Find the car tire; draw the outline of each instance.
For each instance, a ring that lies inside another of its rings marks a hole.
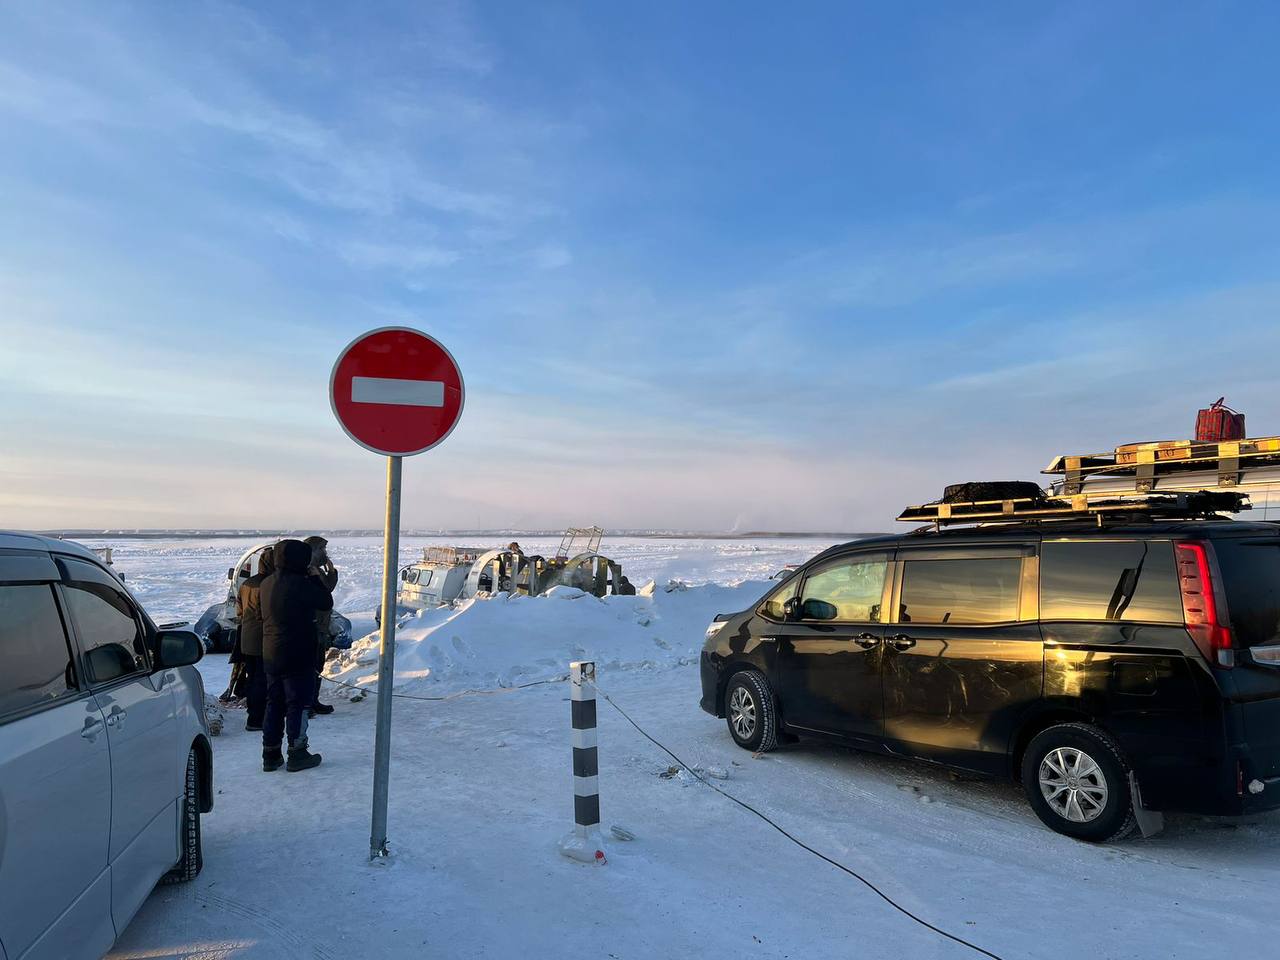
[[[1083,723],[1062,723],[1044,730],[1032,739],[1023,757],[1021,768],[1022,783],[1032,808],[1043,823],[1057,832],[1086,842],[1103,843],[1123,839],[1136,825],[1129,780],[1131,767],[1116,741],[1099,728]]]
[[[738,672],[732,676],[725,690],[725,717],[732,739],[741,747],[756,753],[767,752],[777,747],[777,710],[767,680],[759,671],[747,670]]]
[[[188,882],[195,879],[201,871],[203,864],[200,822],[198,757],[194,749],[189,752],[185,775],[180,824],[181,857],[176,865],[162,878],[161,883],[168,884]]]

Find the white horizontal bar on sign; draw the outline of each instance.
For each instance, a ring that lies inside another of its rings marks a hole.
[[[414,380],[386,378],[352,377],[352,402],[409,406],[444,407],[444,383],[440,381]]]

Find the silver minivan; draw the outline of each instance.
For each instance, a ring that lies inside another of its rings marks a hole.
[[[201,678],[195,667],[203,648],[193,631],[157,628],[119,578],[88,549],[69,542],[32,535],[0,532],[0,960],[97,958],[110,949],[158,881],[192,880],[201,868],[200,816],[212,807],[212,757]]]

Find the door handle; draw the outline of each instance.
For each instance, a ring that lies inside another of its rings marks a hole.
[[[81,736],[86,739],[92,741],[101,733],[104,728],[104,721],[98,718],[86,717],[84,725],[81,732]]]
[[[869,633],[864,633],[854,637],[854,642],[864,649],[870,650],[879,645],[880,639],[877,635]]]
[[[106,718],[106,726],[121,728],[127,716],[127,711],[123,710],[116,704]]]
[[[916,645],[916,641],[914,638],[904,634],[898,634],[889,638],[889,643],[897,650],[904,651]]]

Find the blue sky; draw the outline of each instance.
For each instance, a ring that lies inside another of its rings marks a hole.
[[[1225,393],[1259,434],[1280,433],[1277,114],[1279,9],[1267,4],[439,3],[16,3],[0,11],[0,525],[13,527],[378,526],[383,465],[340,433],[326,402],[328,371],[339,349],[361,330],[393,323],[420,327],[451,347],[469,382],[465,419],[445,446],[406,463],[405,525],[739,529],[888,529],[897,510],[961,479],[1034,476],[1053,455],[1189,434],[1196,407]]]

